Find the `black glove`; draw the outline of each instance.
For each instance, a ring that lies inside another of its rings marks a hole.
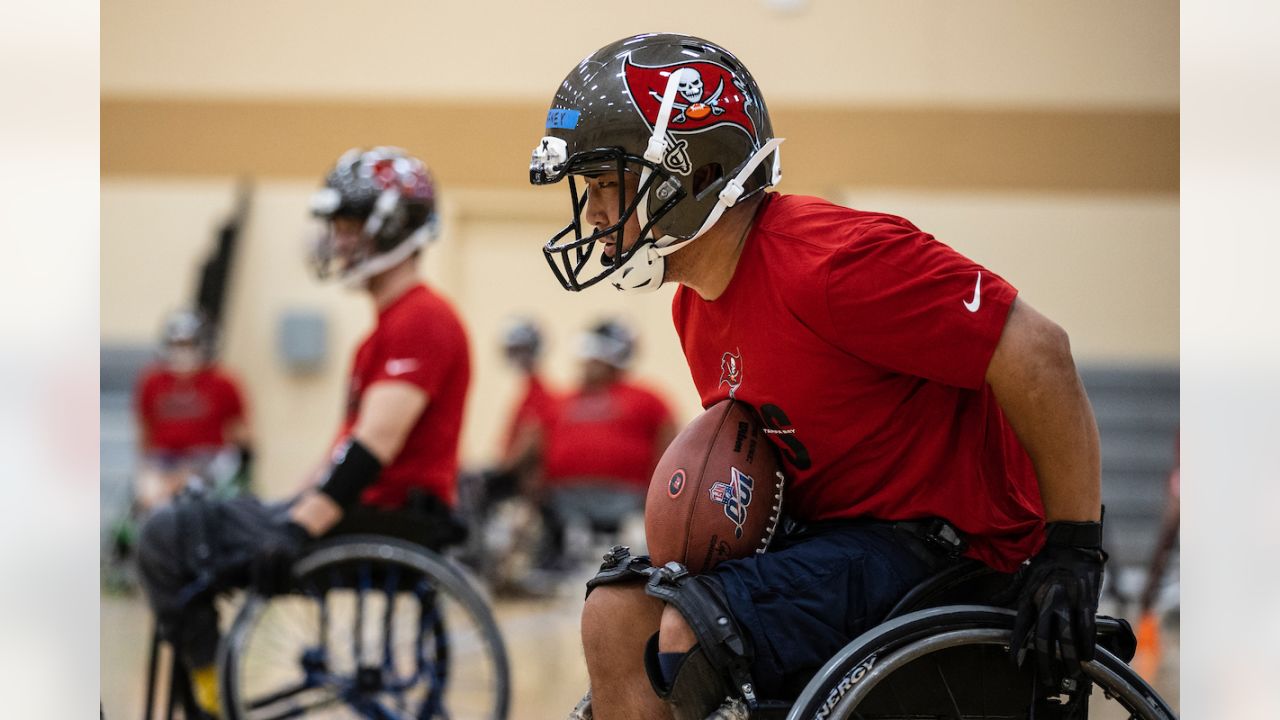
[[[301,555],[306,545],[312,538],[302,526],[291,520],[286,519],[270,526],[251,562],[250,569],[250,584],[258,592],[269,597],[289,591],[293,585],[292,566]]]
[[[1106,554],[1101,548],[1101,522],[1055,522],[1046,525],[1046,544],[1030,562],[1017,604],[1017,614],[1011,640],[1010,651],[1015,663],[1021,668],[1030,645],[1034,650],[1039,668],[1037,676],[1042,686],[1053,691],[1072,690],[1081,673],[1081,663],[1093,660],[1095,652],[1095,621]],[[1063,685],[1064,678],[1073,681]]]

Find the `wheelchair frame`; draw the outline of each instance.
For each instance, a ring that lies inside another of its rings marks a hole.
[[[788,711],[786,720],[827,720],[831,718],[859,717],[855,708],[892,672],[919,658],[954,647],[984,645],[999,645],[1007,652],[1016,612],[991,605],[966,604],[976,597],[1010,603],[1016,596],[1018,576],[1001,574],[975,560],[964,560],[922,581],[899,600],[883,622],[851,641],[817,672]],[[1148,720],[1173,720],[1177,715],[1142,678],[1108,647],[1107,639],[1122,637],[1129,629],[1113,618],[1098,615],[1096,628],[1099,638],[1095,660],[1084,665],[1084,674],[1110,698],[1118,697],[1132,716]],[[953,694],[948,711],[953,718],[963,717]]]
[[[858,717],[857,707],[881,683],[895,671],[930,653],[961,646],[994,645],[1007,649],[1015,615],[1014,611],[989,606],[951,605],[911,612],[873,628],[847,645],[822,667],[809,682],[787,715],[787,720],[823,720]],[[1099,643],[1095,659],[1082,665],[1088,678],[1110,698],[1119,700],[1131,716],[1148,720],[1173,720],[1177,716],[1158,694],[1122,660]],[[1100,636],[1120,632],[1120,622],[1100,616],[1098,623]],[[961,718],[962,714],[953,697],[950,717]]]
[[[511,685],[509,662],[504,642],[487,603],[464,573],[450,564],[438,553],[422,545],[391,536],[356,534],[341,534],[316,543],[295,565],[294,574],[300,578],[329,565],[362,561],[396,563],[410,568],[431,580],[432,592],[443,591],[470,616],[493,663],[495,702],[491,720],[505,720],[509,710]],[[217,662],[224,716],[229,720],[239,720],[246,716],[246,708],[241,706],[236,671],[250,631],[272,600],[249,591],[218,651]],[[162,717],[175,719],[175,710],[181,706],[183,718],[194,720],[203,716],[195,703],[189,676],[180,660],[180,648],[172,647],[166,704]],[[145,720],[155,717],[160,651],[163,644],[157,629],[153,637],[148,673]],[[438,619],[432,628],[439,651],[447,652],[447,632]]]

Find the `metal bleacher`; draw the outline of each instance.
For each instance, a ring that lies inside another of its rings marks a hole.
[[[133,420],[132,397],[133,384],[142,367],[154,357],[151,348],[103,346],[100,355],[100,511],[102,546],[104,553],[108,540],[108,534],[115,521],[127,512],[131,498],[131,485],[136,463],[136,428]]]
[[[1164,505],[1169,474],[1176,462],[1176,446],[1179,423],[1179,373],[1177,367],[1086,367],[1081,367],[1081,375],[1096,415],[1100,433],[1103,481],[1102,492],[1106,510],[1106,543],[1112,567],[1127,568],[1145,567],[1152,554]]]

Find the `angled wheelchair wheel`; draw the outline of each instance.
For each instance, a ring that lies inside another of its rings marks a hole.
[[[1114,620],[1099,618],[1100,641],[1095,659],[1084,666],[1087,681],[1073,703],[1066,697],[1046,697],[1037,692],[1032,661],[1014,669],[1007,653],[1014,615],[1010,610],[981,606],[947,606],[910,613],[868,631],[840,651],[810,681],[787,716],[788,720],[825,720],[838,718],[892,720],[944,718],[948,720],[1065,718],[1175,720],[1176,714],[1136,673],[1103,646],[1105,635],[1121,630]]]
[[[298,592],[269,599],[250,593],[223,642],[219,659],[224,712],[230,720],[270,720],[294,718],[501,720],[508,714],[510,677],[506,649],[487,605],[465,577],[434,552],[413,543],[377,536],[346,536],[321,543],[295,565]]]

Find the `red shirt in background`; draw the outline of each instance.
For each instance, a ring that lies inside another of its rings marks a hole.
[[[143,432],[145,451],[183,453],[199,450],[216,450],[226,443],[225,431],[228,423],[244,417],[245,407],[239,387],[233,378],[215,366],[209,365],[189,375],[178,375],[158,363],[147,368],[138,381],[135,392],[135,405]]]
[[[505,434],[503,445],[504,452],[510,452],[520,429],[530,424],[535,424],[545,431],[553,423],[557,407],[557,399],[536,374],[527,374],[525,378],[524,392],[514,409]]]
[[[985,381],[985,374],[1017,291],[1004,280],[896,216],[847,209],[816,198],[769,194],[759,212],[728,289],[712,303],[681,286],[673,301],[673,320],[704,407],[732,395],[759,409],[789,468],[785,508],[799,521],[862,517],[890,520],[942,517],[954,524],[970,541],[969,554],[1002,571],[1011,571],[1042,543],[1043,509],[1034,470]]]
[[[361,503],[391,509],[404,505],[410,489],[419,488],[452,506],[455,502],[459,438],[470,370],[467,334],[454,309],[445,299],[423,285],[416,285],[379,312],[376,327],[357,349],[349,384],[346,415],[337,439],[345,438],[354,427],[365,389],[380,381],[410,382],[428,394],[428,405],[407,435],[403,448],[392,462],[384,466],[377,482],[363,492]]]
[[[544,470],[546,483],[550,486],[563,485],[575,480],[611,480],[647,490],[660,450],[657,446],[660,430],[673,420],[666,402],[652,391],[626,381],[616,381],[603,389],[592,391],[578,390],[564,398],[546,439]]]

